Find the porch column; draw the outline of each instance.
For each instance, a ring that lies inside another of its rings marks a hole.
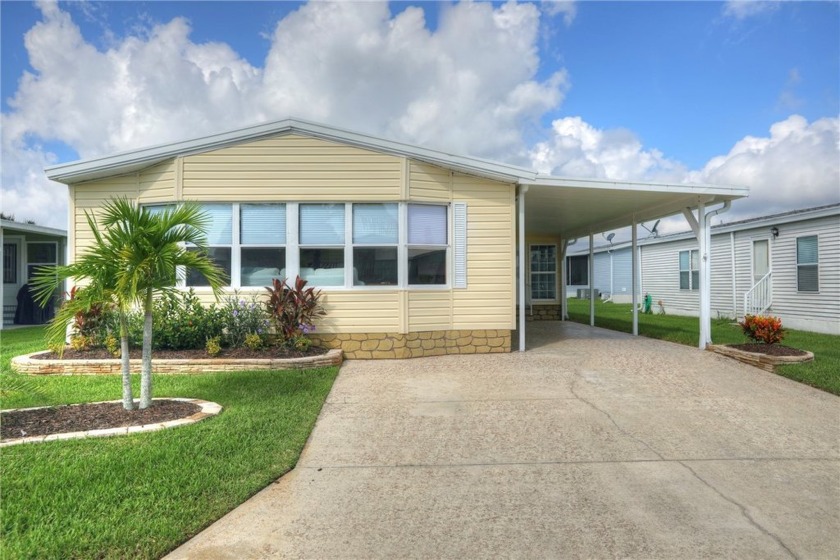
[[[710,232],[708,226],[709,221],[705,213],[705,203],[698,203],[697,212],[697,217],[695,218],[690,208],[683,209],[683,214],[691,227],[698,241],[699,267],[699,335],[698,348],[703,349],[711,343],[710,304],[710,263],[709,258]]]
[[[519,237],[519,274],[518,283],[519,287],[518,300],[519,314],[518,318],[519,340],[519,351],[524,353],[525,347],[525,275],[527,263],[525,248],[525,194],[528,190],[528,186],[519,185],[518,201],[519,227],[518,231]]]
[[[4,282],[4,280],[1,276],[0,279],[0,305],[2,305],[3,313],[0,317],[0,330],[4,329],[5,316]],[[0,227],[0,261],[3,261],[5,256],[3,248],[4,248],[3,240],[4,238],[3,229],[4,228]]]
[[[637,225],[634,217],[632,228],[631,257],[631,263],[632,278],[631,282],[632,294],[632,334],[638,337],[638,282],[639,268],[637,248]]]
[[[588,279],[590,302],[590,326],[595,327],[595,310],[594,287],[594,237],[593,233],[589,233],[589,246]]]
[[[560,292],[559,290],[560,298],[560,320],[564,321],[568,318],[567,307],[567,288],[566,284],[567,270],[566,260],[567,250],[569,243],[565,238],[561,244],[560,267]]]

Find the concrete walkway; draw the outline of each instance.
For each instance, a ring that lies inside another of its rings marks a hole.
[[[170,558],[584,558],[838,558],[840,554],[840,398],[694,348],[565,323],[529,324],[529,352],[505,355],[453,356],[396,361],[354,361],[344,365],[297,468],[174,552]]]

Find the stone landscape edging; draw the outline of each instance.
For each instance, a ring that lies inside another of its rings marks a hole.
[[[344,353],[339,349],[332,349],[321,355],[293,358],[229,359],[225,358],[213,359],[152,359],[153,373],[175,374],[208,372],[213,371],[240,371],[286,369],[302,369],[326,366],[339,366],[342,362]],[[46,359],[37,359],[32,357],[50,351],[40,351],[25,355],[14,357],[11,363],[12,367],[20,373],[39,375],[110,374],[117,374],[121,372],[121,361],[117,359],[70,359],[66,360]],[[133,371],[139,371],[141,360],[133,358],[130,362]]]
[[[735,359],[744,363],[758,367],[766,371],[774,372],[776,366],[807,362],[814,360],[814,353],[807,351],[802,351],[806,353],[800,356],[777,356],[741,350],[725,345],[710,345],[706,348],[713,352]]]
[[[168,400],[192,403],[200,406],[201,410],[187,417],[157,423],[73,432],[36,436],[32,436],[10,439],[0,442],[0,447],[29,443],[36,443],[61,440],[90,438],[95,437],[106,437],[154,431],[192,424],[211,416],[218,415],[222,409],[221,405],[214,402],[191,398],[166,397],[158,400]],[[13,409],[0,411],[5,412],[51,408],[50,406]],[[120,400],[72,404],[67,406],[78,406],[84,404],[97,404],[123,402]]]

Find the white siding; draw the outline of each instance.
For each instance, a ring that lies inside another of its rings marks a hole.
[[[697,241],[693,239],[683,240],[646,245],[642,247],[642,261],[643,265],[642,280],[644,292],[651,295],[654,302],[662,301],[667,313],[686,314],[697,314],[699,309],[699,290],[681,290],[679,280],[679,252],[686,250],[697,250],[698,246]]]

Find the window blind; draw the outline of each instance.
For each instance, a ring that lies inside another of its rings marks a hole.
[[[229,204],[206,204],[202,206],[202,211],[209,217],[208,226],[206,231],[207,241],[207,245],[230,245],[232,242],[232,206]]]
[[[284,204],[240,204],[240,219],[241,243],[251,245],[282,245],[286,243],[286,209]]]
[[[353,204],[353,242],[360,244],[398,244],[398,204]]]
[[[446,206],[411,204],[408,208],[408,243],[418,245],[447,245],[447,210]]]
[[[302,204],[299,209],[300,217],[299,223],[300,243],[308,245],[339,245],[344,244],[345,232],[345,204]]]

